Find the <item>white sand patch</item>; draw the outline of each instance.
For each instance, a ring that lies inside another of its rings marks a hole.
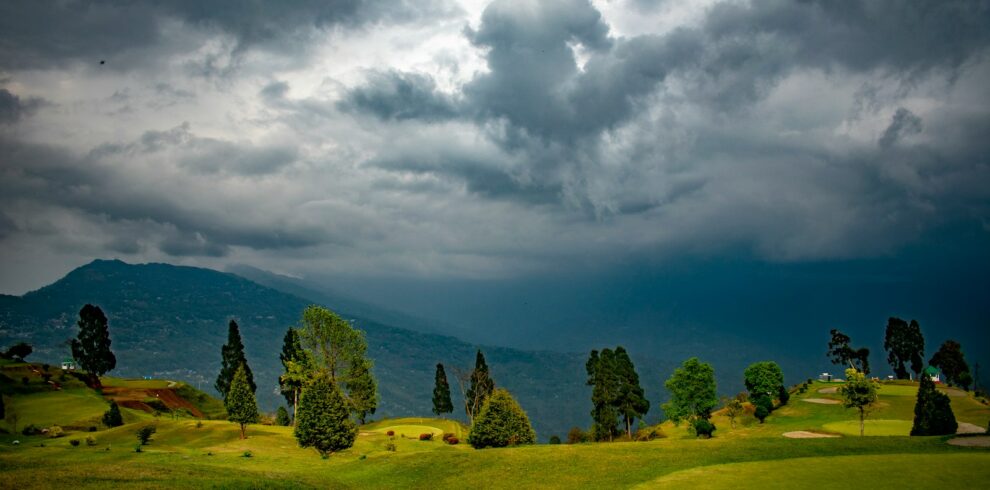
[[[957,446],[976,447],[990,447],[990,436],[977,436],[975,437],[960,437],[954,438],[948,441],[949,444]]]
[[[834,394],[838,392],[838,387],[831,387],[827,388],[823,388],[818,390],[818,393],[827,394]]]
[[[832,405],[841,403],[840,401],[836,400],[820,398],[805,398],[800,401],[811,403]]]
[[[801,439],[806,438],[835,438],[840,436],[833,434],[826,434],[807,431],[793,431],[782,434],[784,437]]]
[[[981,434],[986,433],[986,428],[970,423],[963,422],[959,422],[956,434]]]

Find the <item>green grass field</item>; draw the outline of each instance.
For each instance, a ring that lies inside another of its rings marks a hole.
[[[750,414],[739,417],[734,430],[722,412],[712,417],[718,428],[712,440],[696,439],[682,426],[665,423],[662,428],[668,437],[652,441],[569,445],[541,445],[504,449],[474,450],[464,442],[468,429],[456,421],[425,418],[384,419],[361,427],[355,446],[322,460],[314,450],[298,448],[290,427],[249,425],[247,440],[240,440],[237,425],[225,421],[157,418],[143,412],[125,411],[126,426],[94,433],[74,432],[58,439],[0,435],[0,488],[98,487],[171,488],[193,487],[250,488],[462,488],[469,485],[487,488],[655,488],[759,488],[811,485],[823,488],[866,486],[873,488],[935,488],[947,485],[975,488],[990,480],[990,449],[947,445],[947,437],[902,437],[913,415],[914,397],[892,393],[911,386],[898,385],[883,395],[868,420],[867,437],[851,435],[827,439],[788,439],[782,433],[801,430],[858,435],[857,413],[841,406],[801,402],[805,398],[833,398],[838,395],[816,393],[824,385],[816,384],[760,424]],[[29,408],[68,426],[70,420],[88,420],[101,414],[106,405],[93,390],[77,399],[75,389],[58,392],[36,392],[4,398],[18,410]],[[985,426],[990,418],[990,408],[969,397],[951,398],[958,420]],[[157,432],[141,453],[134,452],[136,428],[155,423]],[[423,432],[456,434],[462,442],[456,445],[417,439]],[[97,445],[71,447],[69,440],[94,436]],[[395,452],[386,449],[388,430],[395,430]]]

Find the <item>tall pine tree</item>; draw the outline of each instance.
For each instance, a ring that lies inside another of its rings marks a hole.
[[[479,349],[476,355],[476,364],[474,369],[471,374],[469,387],[465,395],[465,405],[467,414],[469,419],[473,420],[474,416],[479,413],[485,401],[495,388],[494,382],[490,376],[489,371],[484,355]]]
[[[287,330],[283,339],[283,345],[282,350],[279,356],[281,364],[283,365],[283,374],[288,373],[291,362],[298,362],[302,352],[302,348],[298,333],[295,329],[290,327]],[[302,385],[289,380],[281,380],[280,385],[281,392],[285,398],[288,404],[293,406],[297,401],[297,391]]]
[[[950,400],[947,395],[938,391],[930,377],[924,374],[921,378],[914,412],[915,416],[910,435],[915,436],[950,435],[956,432],[958,425],[950,405]]]
[[[371,372],[372,364],[371,360],[363,356],[359,356],[352,360],[350,375],[343,384],[348,394],[352,408],[352,412],[356,415],[360,423],[364,424],[367,416],[375,413],[378,401],[377,382]]]
[[[586,369],[588,376],[587,384],[592,386],[592,398],[593,408],[591,413],[593,422],[592,434],[595,440],[612,440],[617,433],[617,427],[619,391],[621,384],[616,367],[615,356],[612,350],[605,348],[600,353],[596,350],[592,351],[586,364]]]
[[[438,416],[446,413],[450,413],[454,410],[451,399],[450,390],[444,367],[442,363],[436,364],[435,383],[432,400],[433,404],[432,412]]]
[[[333,452],[351,447],[357,437],[357,430],[349,415],[350,408],[340,391],[325,372],[321,372],[303,388],[294,434],[300,447],[313,447],[324,457]]]
[[[227,394],[224,400],[224,404],[228,415],[228,420],[240,424],[240,435],[241,439],[246,439],[245,429],[248,423],[258,423],[259,415],[254,390],[248,382],[246,364],[242,364],[236,371],[231,383]]]
[[[228,326],[228,339],[226,344],[222,348],[222,365],[215,384],[216,390],[220,393],[222,397],[226,398],[235,374],[238,369],[243,365],[247,381],[252,393],[255,393],[257,388],[253,378],[253,374],[247,362],[244,352],[244,346],[239,331],[239,327],[235,320],[231,319]]]
[[[79,313],[79,319],[77,323],[79,329],[78,338],[71,340],[71,348],[74,359],[78,362],[81,368],[89,373],[91,386],[100,386],[99,376],[114,369],[116,364],[116,358],[110,348],[111,343],[107,319],[102,310],[97,306],[85,304]]]
[[[620,382],[617,399],[615,405],[619,415],[623,418],[627,434],[631,439],[633,422],[638,418],[643,418],[650,408],[650,403],[645,397],[645,392],[640,385],[638,375],[632,362],[624,347],[618,346],[615,351],[615,366],[617,377]]]

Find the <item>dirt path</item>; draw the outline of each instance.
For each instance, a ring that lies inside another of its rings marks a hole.
[[[948,444],[957,446],[972,447],[990,447],[990,436],[977,436],[975,437],[960,437],[954,438],[948,441]]]
[[[801,399],[801,401],[810,403],[823,404],[831,405],[840,404],[841,402],[837,400],[828,399],[820,398],[804,398],[806,399]]]
[[[787,438],[803,439],[806,438],[836,438],[841,436],[833,434],[826,434],[807,431],[793,431],[791,432],[787,432],[781,435]]]
[[[982,434],[986,432],[985,428],[971,423],[959,422],[956,434]]]

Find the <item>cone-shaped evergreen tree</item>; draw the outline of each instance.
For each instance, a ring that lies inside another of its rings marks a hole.
[[[528,417],[513,397],[504,389],[495,389],[487,398],[485,403],[475,418],[470,431],[468,441],[474,448],[479,449],[490,447],[502,447],[535,443],[536,435],[531,426]]]
[[[592,386],[592,398],[593,408],[591,413],[593,422],[592,435],[596,441],[607,440],[611,441],[617,433],[617,419],[619,415],[617,408],[621,383],[616,367],[614,351],[606,348],[599,353],[596,349],[592,351],[586,364],[588,379],[587,384]]]
[[[248,423],[257,423],[259,418],[257,403],[255,398],[254,391],[248,382],[246,365],[242,365],[236,371],[224,401],[229,420],[240,424],[241,440],[246,438],[245,430]]]
[[[283,347],[280,356],[280,360],[283,366],[283,374],[288,374],[290,371],[290,362],[300,362],[304,353],[298,331],[290,326],[287,330],[283,340]],[[281,392],[290,406],[294,406],[297,401],[297,392],[302,386],[301,381],[295,380],[290,377],[282,377],[280,384]]]
[[[228,330],[228,339],[226,344],[222,348],[222,363],[221,370],[215,383],[215,387],[222,397],[226,398],[236,371],[242,366],[244,367],[247,381],[252,393],[256,392],[256,386],[251,369],[247,362],[244,352],[244,346],[239,331],[239,326],[233,319],[229,321]]]
[[[958,425],[951,408],[949,397],[937,390],[933,382],[927,375],[923,375],[920,380],[920,384],[915,409],[915,416],[911,432],[911,436],[950,435],[956,432]]]
[[[618,395],[615,405],[625,424],[627,435],[632,438],[632,426],[636,418],[642,418],[649,411],[650,403],[645,397],[645,392],[640,385],[638,375],[632,362],[625,349],[619,345],[614,352],[616,375],[620,382]]]
[[[479,412],[485,401],[494,389],[494,382],[490,376],[489,371],[484,355],[479,349],[476,355],[476,365],[470,376],[470,383],[469,388],[465,394],[465,401],[466,411],[469,418],[473,418]]]
[[[453,408],[448,381],[446,376],[444,367],[442,363],[436,364],[435,385],[432,398],[433,406],[433,414],[440,415],[453,412]]]
[[[80,367],[89,373],[91,386],[100,386],[99,376],[114,369],[116,364],[116,358],[110,348],[111,342],[109,335],[107,318],[99,307],[87,303],[80,311],[78,323],[79,333],[77,338],[71,341],[71,348],[74,359],[79,362]]]
[[[339,390],[326,373],[320,373],[303,389],[299,407],[294,434],[301,447],[314,447],[323,457],[333,452],[351,447],[357,435],[356,427],[349,417],[350,407]]]
[[[284,406],[279,406],[276,413],[276,424],[280,426],[288,426],[292,424],[291,418],[288,412]]]
[[[118,406],[115,401],[111,401],[109,408],[104,414],[102,420],[103,424],[109,428],[117,427],[124,424],[121,413]]]

